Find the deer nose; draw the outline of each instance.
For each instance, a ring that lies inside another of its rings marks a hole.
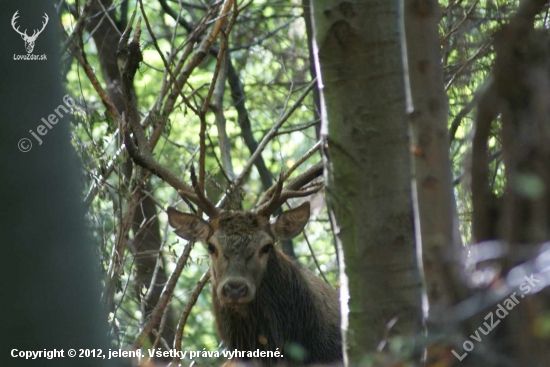
[[[229,281],[223,286],[223,290],[226,297],[231,298],[236,300],[247,296],[249,290],[247,285],[245,282],[237,281]]]

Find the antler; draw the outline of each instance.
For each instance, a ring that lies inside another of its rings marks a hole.
[[[13,16],[11,22],[12,28],[19,34],[27,39],[31,40],[35,40],[42,32],[45,28],[48,23],[49,19],[48,15],[45,12],[43,17],[46,21],[42,23],[42,28],[38,31],[39,30],[34,30],[32,35],[28,36],[26,33],[26,28],[24,32],[19,31],[19,26],[16,27],[16,19],[19,18],[18,11],[18,9]]]
[[[18,25],[16,29],[16,20],[19,16],[18,13],[18,9],[13,16],[11,22],[12,27],[17,33],[21,35],[21,36],[28,37],[27,33],[26,35],[26,30],[23,32],[19,31],[19,27]]]
[[[193,165],[191,165],[190,169],[192,184],[195,194],[197,200],[186,192],[179,190],[179,193],[195,203],[201,210],[211,218],[219,216],[220,212],[218,208],[208,200],[201,189],[196,176],[195,170]]]
[[[285,175],[281,174],[276,184],[267,191],[252,211],[259,215],[268,217],[278,208],[291,198],[308,196],[317,192],[323,187],[323,182],[310,182],[322,175],[323,169],[322,162],[319,162],[289,182],[284,189],[282,188]]]
[[[278,202],[282,192],[282,188],[284,180],[284,176],[282,171],[275,185],[270,188],[264,195],[253,210],[255,212],[261,215],[268,216],[276,210],[280,206]]]
[[[42,29],[38,30],[40,31],[35,30],[33,31],[33,35],[28,38],[35,39],[42,33],[42,32],[45,28],[48,23],[49,18],[47,14],[45,12],[43,18],[45,18],[45,22],[41,23],[43,24]]]

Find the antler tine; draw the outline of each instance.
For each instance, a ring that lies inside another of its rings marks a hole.
[[[319,191],[324,186],[323,182],[310,182],[323,174],[323,166],[321,161],[320,161],[295,178],[289,181],[282,191],[283,178],[282,174],[276,184],[269,189],[253,211],[264,216],[269,216],[289,199],[299,197],[303,197],[311,195]],[[274,190],[277,191],[271,197],[269,201],[267,199]]]
[[[288,200],[292,198],[304,197],[309,196],[318,192],[324,186],[324,182],[318,182],[310,184],[309,187],[296,190],[290,190],[285,188],[279,196],[278,199],[263,207],[258,210],[262,211],[259,214],[266,216],[270,216],[276,209],[280,207]]]
[[[264,196],[260,201],[257,206],[253,211],[260,215],[268,217],[278,208],[278,204],[281,194],[283,185],[284,177],[282,170],[276,183]],[[267,199],[272,192],[271,198],[267,202]]]
[[[49,19],[48,15],[45,13],[43,17],[45,21],[44,20],[42,28],[38,33],[40,34],[44,29],[48,23]]]
[[[17,33],[21,35],[25,35],[26,37],[26,30],[23,32],[19,31],[19,26],[16,27],[16,21],[18,17],[19,19],[18,11],[18,9],[13,16],[12,19],[11,23],[12,27]]]
[[[190,200],[194,201],[197,206],[205,213],[211,218],[218,217],[220,213],[218,208],[208,200],[201,189],[196,176],[195,170],[193,165],[191,165],[190,169],[192,185],[195,192],[196,198],[199,200],[193,200],[194,198],[187,196]]]
[[[303,187],[315,179],[323,174],[323,165],[322,161],[319,161],[304,172],[293,179],[289,181],[284,190],[297,190]]]
[[[289,190],[285,189],[280,196],[278,206],[283,205],[288,199],[300,197],[305,197],[316,193],[322,189],[325,183],[322,182],[316,182],[307,187],[297,190]]]

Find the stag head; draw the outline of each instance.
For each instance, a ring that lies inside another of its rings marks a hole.
[[[212,260],[211,271],[213,282],[218,299],[223,303],[230,306],[245,304],[253,300],[263,277],[269,257],[273,256],[274,244],[277,240],[294,238],[302,231],[309,218],[309,203],[306,202],[300,206],[282,213],[271,225],[267,217],[246,211],[222,212],[219,217],[206,222],[197,216],[180,212],[173,208],[168,209],[169,224],[176,229],[176,235],[190,241],[199,241],[206,244]]]
[[[19,26],[16,26],[16,20],[19,16],[18,11],[12,16],[11,24],[13,29],[19,34],[20,34],[25,43],[25,47],[28,54],[32,53],[34,48],[35,42],[37,38],[43,31],[47,24],[49,19],[46,13],[43,16],[45,20],[42,24],[42,28],[39,30],[34,30],[31,36],[27,35],[26,28],[24,32],[19,31]]]
[[[214,290],[219,300],[226,306],[236,306],[246,304],[253,300],[264,276],[270,256],[284,256],[280,253],[275,254],[274,244],[279,240],[293,239],[303,230],[310,216],[310,206],[308,201],[295,208],[284,212],[270,223],[270,215],[290,197],[305,196],[317,191],[323,186],[316,184],[313,189],[297,191],[282,191],[282,179],[268,192],[255,208],[250,211],[227,211],[221,210],[210,204],[198,188],[193,169],[191,175],[196,194],[183,195],[196,203],[210,218],[208,222],[195,215],[183,213],[171,207],[167,210],[169,224],[175,228],[175,233],[186,240],[203,242],[207,246],[211,259],[211,272]]]

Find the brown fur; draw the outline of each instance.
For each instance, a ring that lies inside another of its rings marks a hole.
[[[339,306],[337,292],[313,274],[272,246],[277,239],[289,239],[299,234],[309,219],[309,203],[305,202],[298,207],[281,214],[272,225],[266,217],[243,211],[223,212],[208,223],[193,215],[182,213],[172,208],[168,210],[169,220],[178,235],[188,240],[206,242],[211,253],[212,300],[218,333],[228,351],[253,352],[257,350],[274,352],[278,349],[283,358],[259,358],[258,363],[270,366],[280,364],[336,364],[342,361]],[[291,356],[293,344],[305,351],[304,360],[297,360]]]
[[[212,300],[218,333],[228,350],[251,351],[259,350],[275,351],[278,347],[284,357],[271,359],[265,358],[261,360],[262,364],[271,365],[282,363],[287,364],[291,362],[287,347],[293,342],[306,350],[305,364],[338,362],[342,360],[339,307],[336,291],[309,271],[283,254],[279,249],[273,249],[268,255],[266,270],[257,286],[256,294],[253,300],[243,305],[227,305],[219,299],[217,290],[219,283],[215,261],[212,262]],[[220,237],[225,240],[221,246],[225,254],[232,256],[250,256],[256,245],[251,237],[258,231],[269,231],[268,223],[250,213],[238,212],[222,217],[219,222]]]

